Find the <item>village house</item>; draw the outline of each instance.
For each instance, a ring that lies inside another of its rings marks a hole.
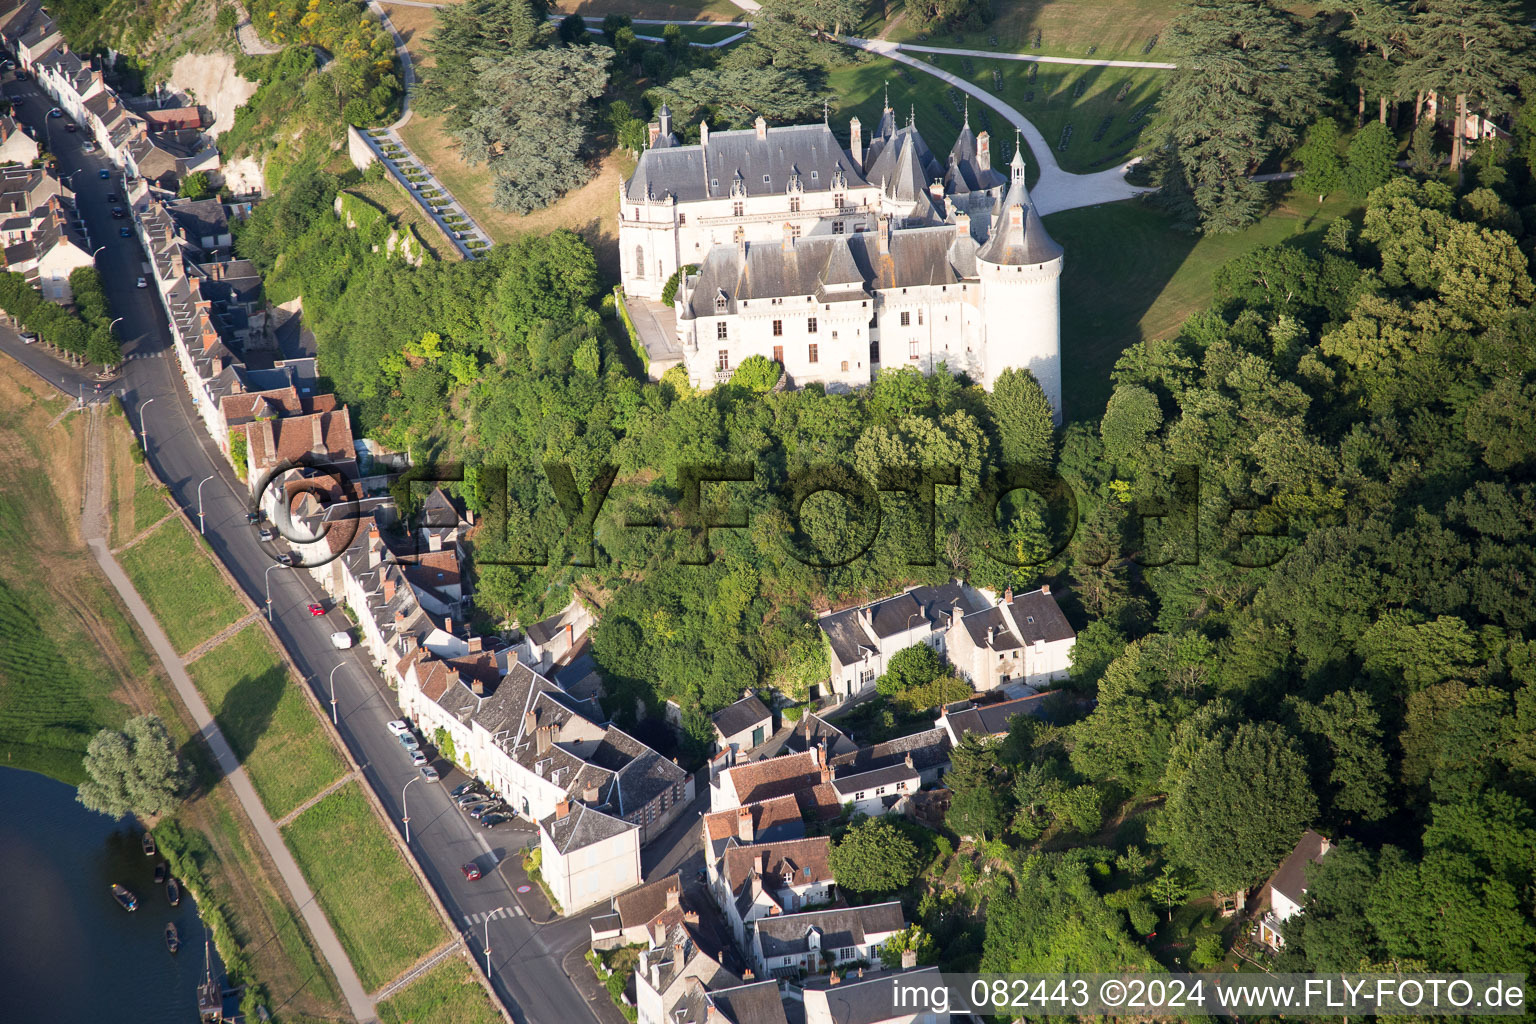
[[[711,811],[720,811],[796,793],[831,781],[831,766],[825,763],[822,749],[818,747],[802,753],[743,763],[723,770],[711,780]]]
[[[662,919],[683,921],[687,913],[682,906],[682,883],[680,873],[674,873],[612,897],[610,913],[591,918],[592,949],[608,949],[646,943],[652,931]]]
[[[946,655],[946,640],[954,610],[979,610],[986,606],[983,595],[957,580],[939,587],[913,587],[900,594],[864,606],[823,614],[817,622],[828,640],[830,653],[829,696],[842,701],[871,692],[878,677],[886,672],[890,658],[904,649],[924,642],[942,656]]]
[[[740,986],[743,980],[725,968],[717,958],[700,947],[695,934],[685,922],[678,922],[652,932],[649,948],[641,953],[635,969],[637,1024],[679,1024],[680,1019],[702,1024],[708,1020],[708,1006],[705,995],[710,989],[729,990]]]
[[[755,694],[748,692],[742,699],[714,713],[711,717],[714,734],[714,752],[729,751],[734,756],[760,746],[773,734],[773,713]]]
[[[11,163],[28,164],[38,159],[40,150],[37,143],[10,114],[0,115],[0,163]]]
[[[1043,717],[1045,700],[1054,694],[1047,692],[1010,700],[987,703],[965,700],[941,707],[936,731],[942,731],[948,738],[950,747],[959,745],[964,736],[971,734],[983,739],[1001,738],[1009,732],[1013,718],[1022,714]]]
[[[831,759],[858,751],[858,745],[838,728],[812,711],[806,710],[789,731],[781,749],[781,753],[802,753],[814,747],[823,747]]]
[[[548,673],[554,668],[569,661],[596,620],[590,611],[578,598],[573,597],[566,607],[556,614],[525,627],[519,646],[519,657],[525,664],[539,672]]]
[[[776,842],[805,838],[805,825],[795,796],[784,795],[764,801],[703,815],[701,825],[707,881],[714,886],[721,870],[721,860],[729,846]]]
[[[750,925],[761,918],[799,911],[809,906],[828,902],[835,898],[836,886],[830,865],[831,839],[825,836],[728,845],[713,874],[712,886],[716,900],[739,945],[745,946]],[[738,808],[737,813],[743,821],[750,820],[749,808]]]
[[[947,655],[957,674],[978,690],[992,690],[1018,680],[1034,686],[1065,678],[1070,670],[1070,654],[1075,641],[1075,633],[1046,585],[1016,597],[1010,589],[983,609],[956,608],[948,629]]]
[[[639,827],[585,804],[560,801],[549,816],[539,821],[540,849],[540,873],[562,910],[568,913],[593,905],[639,883],[641,876]]]
[[[1277,952],[1285,945],[1283,923],[1301,912],[1306,891],[1306,875],[1309,865],[1319,864],[1333,846],[1327,838],[1309,829],[1266,883],[1259,895],[1260,915],[1258,932],[1259,940]],[[1262,910],[1267,900],[1268,910]]]
[[[952,745],[949,733],[938,727],[833,756],[832,763],[835,774],[862,773],[904,765],[917,771],[921,786],[938,782],[949,765],[949,751]]]
[[[889,937],[904,928],[905,922],[899,901],[878,904],[765,917],[754,922],[750,945],[750,959],[762,976],[796,979],[804,972],[810,974],[823,973],[828,967],[860,961],[878,967],[880,949]]]
[[[943,979],[937,968],[929,967],[866,975],[845,974],[840,977],[835,971],[824,978],[807,979],[803,991],[805,1024],[946,1024],[950,1012],[925,1006],[912,1006],[908,999],[898,999],[896,989],[899,984],[910,992],[913,988],[930,991],[942,985]]]

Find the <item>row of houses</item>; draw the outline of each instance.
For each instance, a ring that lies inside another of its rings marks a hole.
[[[74,302],[69,277],[76,269],[94,265],[89,237],[80,218],[73,192],[48,168],[8,164],[0,167],[0,240],[3,244],[5,271],[24,274],[46,300],[65,305]],[[9,144],[19,139],[30,143],[35,158],[36,145],[7,115],[0,118],[0,129]],[[0,147],[0,155],[6,149],[26,151],[23,146]]]
[[[194,107],[179,112],[153,111],[143,114],[130,110],[107,84],[97,61],[74,54],[39,0],[0,0],[0,40],[65,114],[89,132],[97,147],[130,178],[144,178],[174,192],[184,175],[197,171],[216,174],[221,164],[214,142],[200,131],[204,119]]]

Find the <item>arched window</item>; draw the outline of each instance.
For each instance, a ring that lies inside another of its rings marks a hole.
[[[634,263],[635,271],[636,278],[644,278],[644,251],[642,245],[637,245],[635,249],[635,259]]]

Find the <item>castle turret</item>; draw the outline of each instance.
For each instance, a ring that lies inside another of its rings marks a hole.
[[[995,204],[988,241],[976,252],[981,294],[984,387],[991,389],[1004,369],[1031,369],[1053,407],[1058,424],[1061,420],[1060,300],[1059,281],[1064,262],[1063,248],[1050,237],[1027,193],[1024,158],[1018,148],[1010,165],[1009,191]]]

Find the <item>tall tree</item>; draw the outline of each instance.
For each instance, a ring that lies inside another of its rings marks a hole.
[[[1533,66],[1528,52],[1533,35],[1512,3],[1501,0],[1417,0],[1413,23],[1414,53],[1404,69],[1404,77],[1418,88],[1456,98],[1451,159],[1452,168],[1460,175],[1464,161],[1466,117],[1471,106],[1496,114],[1510,108],[1514,83]]]
[[[888,820],[872,818],[853,824],[833,847],[829,861],[839,885],[852,892],[864,894],[887,894],[903,888],[916,876],[920,866],[917,845]]]
[[[1360,129],[1350,141],[1343,171],[1343,185],[1353,198],[1364,201],[1375,188],[1387,183],[1396,171],[1395,163],[1398,144],[1390,129],[1382,122],[1373,122]]]
[[[447,127],[451,130],[462,128],[477,103],[475,86],[477,77],[476,59],[493,61],[530,47],[544,25],[550,7],[545,0],[466,0],[462,3],[441,6],[436,10],[437,25],[427,44],[434,61],[425,69],[414,101],[424,113],[447,114]]]
[[[1262,879],[1284,858],[1316,814],[1317,805],[1307,777],[1306,762],[1292,740],[1276,726],[1244,723],[1232,735],[1214,737],[1197,752],[1185,774],[1171,792],[1158,826],[1177,862],[1190,869],[1201,882],[1226,892],[1249,887]]]
[[[1295,157],[1301,162],[1303,169],[1295,180],[1295,188],[1299,191],[1317,196],[1320,205],[1328,194],[1342,187],[1344,180],[1344,169],[1339,153],[1339,135],[1337,123],[1326,116],[1315,122],[1308,131],[1303,145],[1296,150]]]
[[[1292,697],[1291,704],[1304,730],[1322,736],[1329,746],[1332,763],[1330,781],[1334,789],[1332,803],[1335,810],[1368,821],[1379,820],[1392,810],[1387,798],[1389,783],[1379,715],[1369,696],[1358,689],[1331,693],[1319,704],[1312,704]]]
[[[1255,168],[1277,150],[1293,144],[1297,128],[1313,118],[1323,103],[1323,86],[1335,70],[1332,59],[1317,45],[1312,31],[1265,0],[1194,0],[1171,24],[1165,38],[1179,65],[1168,77],[1153,135],[1165,144],[1158,169],[1165,192],[1163,200],[1178,207],[1206,233],[1232,232],[1256,220],[1262,211],[1265,192],[1248,178]]]
[[[1388,103],[1397,98],[1402,60],[1407,42],[1411,35],[1410,6],[1406,0],[1346,0],[1332,8],[1349,19],[1340,36],[1357,47],[1358,52],[1354,65],[1354,79],[1357,89],[1357,128],[1363,121],[1368,97],[1374,95],[1378,101],[1380,123],[1386,124]]]
[[[1010,369],[1003,370],[985,399],[998,435],[1000,461],[1011,464],[1047,466],[1054,460],[1055,436],[1052,407],[1032,372],[1027,369]]]
[[[141,716],[129,720],[121,730],[102,729],[89,743],[84,761],[87,778],[77,789],[77,800],[87,808],[120,820],[128,814],[157,815],[165,813],[174,807],[187,783],[186,775],[164,723],[157,716]]]

